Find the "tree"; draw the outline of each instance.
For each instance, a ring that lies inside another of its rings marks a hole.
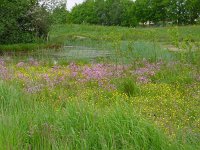
[[[153,20],[152,17],[151,0],[136,0],[135,5],[136,3],[136,14],[138,21],[144,24],[144,23],[148,21],[152,21]]]
[[[97,16],[95,8],[95,4],[94,0],[87,0],[81,4],[75,6],[72,10],[70,16],[71,14],[71,21],[74,23],[79,24],[84,23],[97,24],[98,22]]]
[[[106,3],[107,16],[108,20],[107,24],[110,25],[120,25],[121,23],[123,10],[122,5],[120,1],[121,0],[107,0]]]
[[[134,2],[130,0],[87,0],[83,3],[75,6],[72,10],[71,15],[71,19],[73,23],[88,23],[92,24],[109,25],[131,26],[136,26],[137,24],[136,14]]]
[[[122,15],[121,26],[123,26],[134,27],[138,25],[138,21],[136,15],[136,8],[135,3],[131,2],[133,1],[128,0],[124,0],[123,2],[122,0],[123,11]]]
[[[63,6],[55,8],[52,12],[51,17],[53,25],[54,24],[64,24],[68,22],[69,24],[69,18],[70,20],[69,15],[70,15],[68,11],[67,12],[66,8],[64,4]]]
[[[130,26],[134,27],[140,23],[152,22],[157,25],[164,24],[168,22],[172,22],[175,24],[183,25],[186,24],[194,24],[200,15],[200,4],[199,0],[135,0],[137,1],[129,0],[87,0],[83,3],[75,6],[72,10],[71,15],[71,19],[73,23],[85,23],[94,24],[109,25]]]
[[[187,13],[185,8],[186,2],[186,0],[170,0],[169,11],[170,17],[171,15],[171,21],[172,19],[173,23],[180,25],[185,23],[187,19],[185,18],[187,18],[186,13]]]
[[[107,25],[109,20],[108,17],[108,11],[106,7],[106,4],[104,0],[96,0],[95,3],[95,7],[97,18],[97,24],[103,25]]]
[[[52,11],[57,8],[62,8],[64,6],[66,9],[67,0],[38,0],[40,5],[46,8],[47,10]]]
[[[152,11],[151,9],[152,14],[151,15],[151,19],[155,24],[159,22],[160,21],[164,22],[163,23],[164,26],[166,20],[168,20],[168,9],[167,9],[169,6],[169,0],[152,0],[151,5],[151,7]]]
[[[199,17],[200,13],[200,4],[199,0],[170,0],[169,10],[171,18],[171,20],[175,23],[180,25],[189,24],[194,24],[196,19]]]
[[[0,44],[1,44],[24,43],[37,41],[36,40],[39,38],[43,38],[44,39],[47,35],[49,27],[48,12],[43,7],[39,6],[38,0],[1,0],[0,7],[0,16],[1,20],[0,25]]]
[[[196,23],[195,20],[197,20],[200,16],[200,1],[198,0],[187,0],[186,3],[186,9],[188,13],[186,14],[188,14],[187,19],[188,17],[188,21],[186,21],[190,24],[194,24]]]

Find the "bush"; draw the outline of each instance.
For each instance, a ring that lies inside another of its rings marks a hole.
[[[24,43],[28,43],[37,41],[40,39],[45,39],[47,36],[49,29],[50,24],[49,23],[49,13],[35,1],[27,1],[23,0],[13,1],[4,0],[1,2],[0,9],[0,16],[1,20],[0,25],[0,44],[5,44]]]

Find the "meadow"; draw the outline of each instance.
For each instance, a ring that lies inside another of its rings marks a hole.
[[[169,27],[155,28],[139,28],[107,27],[88,25],[78,25],[71,24],[67,25],[59,25],[53,26],[49,35],[47,43],[31,44],[0,45],[0,149],[70,149],[75,150],[102,149],[159,150],[190,150],[195,150],[200,149],[200,36],[200,26]]]

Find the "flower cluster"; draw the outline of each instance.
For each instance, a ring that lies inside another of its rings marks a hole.
[[[100,87],[105,87],[111,89],[115,89],[114,85],[110,84],[110,80],[113,78],[122,77],[124,74],[124,70],[128,69],[128,66],[124,66],[116,65],[118,66],[111,64],[95,64],[89,65],[79,66],[74,63],[71,63],[68,67],[71,73],[71,77],[75,78],[78,81],[82,83],[93,81],[99,82],[98,83]]]
[[[151,63],[145,62],[144,67],[139,68],[134,71],[133,70],[133,74],[137,76],[137,81],[140,83],[149,83],[151,81],[151,77],[155,75],[157,71],[158,72],[160,69],[160,65],[161,67],[162,62],[155,63]]]
[[[190,126],[195,132],[199,127],[199,119],[198,121],[199,108],[198,101],[200,97],[199,72],[197,71],[192,72],[194,79],[187,83],[187,86],[183,86],[178,81],[175,86],[173,84],[159,80],[159,82],[150,82],[160,76],[156,73],[165,73],[168,68],[170,70],[178,67],[171,63],[165,64],[166,69],[162,66],[162,62],[152,63],[146,61],[144,62],[136,62],[135,66],[110,64],[90,64],[80,65],[72,63],[67,66],[61,66],[57,64],[51,67],[43,65],[35,60],[31,59],[27,62],[21,62],[14,64],[8,64],[7,60],[0,59],[0,80],[9,80],[9,83],[16,82],[28,93],[41,95],[41,100],[55,101],[53,105],[58,109],[64,102],[71,100],[92,101],[92,104],[99,105],[110,105],[114,103],[120,103],[125,101],[130,104],[131,107],[140,114],[155,121],[160,126],[169,133],[174,133],[176,128],[181,128]],[[126,94],[127,88],[135,91],[134,96],[129,96]],[[120,89],[123,86],[119,80],[123,81],[124,78],[128,86],[124,86],[126,90]],[[137,84],[131,85],[130,81],[134,80],[133,77],[135,77],[138,83],[146,83],[144,84]],[[194,69],[187,65],[186,73]],[[183,68],[180,68],[182,71],[178,77],[182,77]],[[141,66],[132,71],[136,66]],[[60,96],[63,97],[64,100],[60,100]],[[126,80],[127,78],[132,80]]]
[[[6,65],[3,59],[0,59],[0,79],[7,80],[11,78],[10,74],[7,67],[6,66]]]
[[[50,68],[41,66],[39,62],[31,58],[27,63],[22,61],[16,64],[14,71],[15,76],[13,77],[20,80],[24,85],[27,91],[32,91],[29,93],[33,93],[33,91],[39,91],[45,87],[52,88],[67,82],[71,79],[71,82],[78,82],[79,84],[83,83],[84,84],[88,82],[93,82],[98,83],[99,87],[102,87],[106,89],[117,89],[112,83],[111,85],[111,80],[115,78],[119,78],[127,76],[126,72],[127,73],[131,66],[127,65],[105,64],[96,64],[78,65],[74,63],[69,64],[67,67],[56,65]],[[155,74],[160,68],[161,63],[157,63],[153,64],[146,62],[143,67],[136,69],[133,73],[136,77],[140,83],[147,83],[150,81],[150,77],[155,75]],[[4,79],[8,78],[10,75],[4,61],[2,59],[0,62],[0,77]]]
[[[75,77],[78,75],[80,75],[88,81],[89,80],[99,80],[111,77],[118,77],[123,75],[124,74],[124,70],[127,69],[127,66],[114,65],[110,64],[96,64],[81,66],[76,65],[75,63],[71,63],[69,66],[71,73],[72,76]]]

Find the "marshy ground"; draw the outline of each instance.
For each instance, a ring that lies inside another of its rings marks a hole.
[[[137,29],[117,27],[109,27],[78,25],[61,25],[53,27],[49,39],[49,43],[54,46],[46,48],[37,45],[1,46],[4,50],[0,59],[0,149],[121,149],[190,149],[192,150],[200,148],[200,120],[199,116],[200,112],[200,37],[200,26],[176,27]],[[10,53],[10,49],[16,49],[16,52]],[[33,48],[33,50],[23,49],[23,47]]]

